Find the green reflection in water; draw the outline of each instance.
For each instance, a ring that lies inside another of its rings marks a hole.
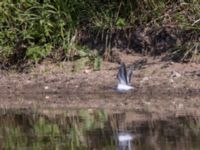
[[[29,149],[34,150],[42,150],[46,149],[51,150],[94,150],[92,149],[101,150],[114,150],[118,149],[117,135],[122,131],[130,132],[134,137],[131,143],[132,149],[137,150],[152,150],[156,149],[169,150],[185,150],[189,149],[194,150],[200,149],[200,119],[195,117],[187,116],[157,120],[135,121],[133,118],[131,121],[132,116],[130,112],[110,113],[109,114],[102,110],[77,110],[76,113],[71,114],[68,112],[60,114],[54,116],[34,113],[18,112],[0,114],[0,149],[4,149],[25,150]]]
[[[70,116],[64,115],[61,117],[57,117],[53,119],[49,119],[48,117],[40,115],[32,114],[34,115],[20,114],[14,114],[0,117],[2,122],[3,122],[0,126],[0,131],[2,147],[0,148],[7,149],[28,149],[26,148],[33,149],[73,149],[88,149],[88,145],[90,145],[86,137],[87,132],[99,129],[100,130],[104,128],[104,125],[108,118],[106,113],[102,110],[98,110],[92,113],[86,110],[79,110],[75,116]]]

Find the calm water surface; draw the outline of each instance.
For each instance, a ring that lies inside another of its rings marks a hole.
[[[0,149],[29,150],[196,150],[200,149],[200,122],[199,118],[190,116],[184,116],[161,119],[162,120],[134,121],[131,111],[127,112],[111,113],[101,110],[74,110],[73,113],[69,111],[55,115],[47,114],[46,115],[28,110],[1,110],[0,117]]]

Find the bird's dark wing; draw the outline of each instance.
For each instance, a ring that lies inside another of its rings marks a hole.
[[[118,77],[119,83],[124,84],[128,84],[127,77],[126,67],[124,63],[123,62],[120,66],[118,73]]]
[[[131,83],[132,74],[133,72],[131,68],[127,71],[127,82],[129,86]]]

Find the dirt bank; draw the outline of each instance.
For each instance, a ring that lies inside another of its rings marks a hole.
[[[154,59],[152,57],[148,57],[146,63],[134,71],[132,83],[135,87],[134,91],[128,93],[122,94],[115,92],[113,89],[117,84],[116,76],[119,65],[114,63],[104,62],[100,71],[93,71],[87,68],[78,72],[72,72],[73,63],[65,62],[59,65],[46,62],[38,66],[29,73],[27,74],[19,74],[12,72],[1,72],[0,77],[0,85],[1,91],[0,104],[0,108],[19,108],[44,109],[51,108],[64,110],[74,108],[101,108],[109,110],[123,110],[125,109],[134,111],[137,113],[147,114],[153,117],[155,116],[189,114],[200,115],[200,65],[193,63],[186,64],[160,61],[160,58]],[[145,59],[142,56],[121,54],[121,58],[128,66],[138,60]]]

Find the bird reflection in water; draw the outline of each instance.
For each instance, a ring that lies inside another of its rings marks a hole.
[[[131,143],[133,139],[133,135],[127,132],[121,132],[119,133],[118,133],[117,137],[119,145],[119,150],[133,150],[132,143]]]

